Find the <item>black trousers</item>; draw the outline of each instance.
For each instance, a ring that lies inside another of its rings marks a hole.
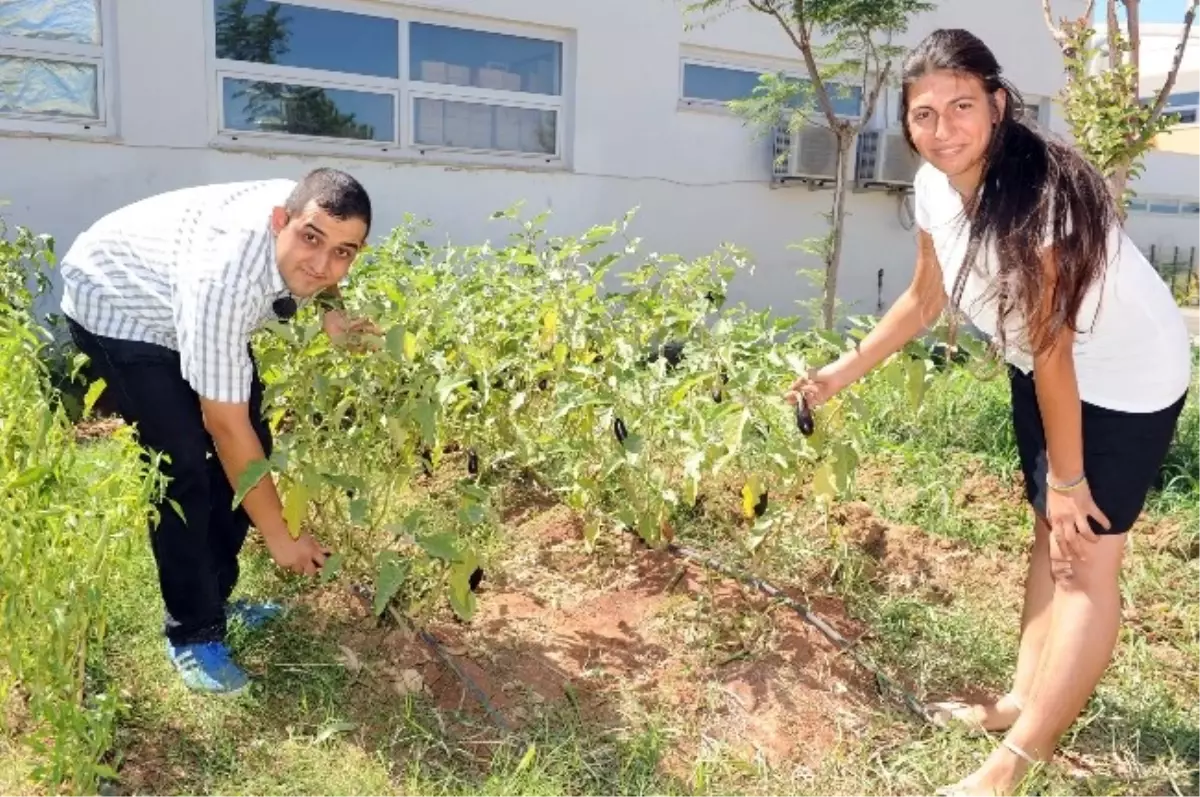
[[[104,379],[121,417],[136,429],[142,447],[169,457],[160,467],[168,479],[165,498],[158,506],[158,523],[149,530],[165,611],[164,632],[173,645],[223,640],[226,629],[225,605],[239,577],[238,557],[251,521],[242,506],[232,510],[234,492],[216,454],[213,440],[205,429],[198,395],[181,375],[179,353],[154,344],[113,339],[92,334],[70,318],[67,323],[76,346],[89,358],[91,374]],[[268,456],[272,449],[271,434],[262,416],[262,385],[255,367],[250,405],[251,421]],[[171,500],[181,508],[183,519],[174,509]]]

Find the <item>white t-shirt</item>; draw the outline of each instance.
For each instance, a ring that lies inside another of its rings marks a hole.
[[[1123,230],[1115,225],[1108,238],[1109,261],[1106,273],[1092,285],[1082,302],[1077,319],[1074,352],[1075,366],[1081,400],[1098,406],[1125,412],[1153,412],[1171,405],[1181,397],[1191,382],[1190,338],[1182,315],[1168,287]],[[931,235],[942,271],[946,294],[951,297],[966,254],[969,232],[961,198],[945,174],[925,163],[914,178],[916,224]],[[993,285],[977,271],[982,268],[988,276],[996,274],[996,249],[982,246],[975,267],[966,279],[959,307],[983,334],[996,338],[997,310],[994,300],[986,301]],[[1033,361],[1018,310],[1012,311],[1006,325],[1006,359],[1027,374],[1033,370]]]

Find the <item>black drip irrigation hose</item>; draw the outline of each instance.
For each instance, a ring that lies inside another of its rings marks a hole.
[[[814,627],[841,651],[849,655],[860,666],[874,677],[878,688],[882,693],[891,692],[899,696],[906,707],[922,721],[932,725],[933,721],[928,712],[917,698],[883,673],[860,653],[852,643],[806,605],[793,599],[766,581],[738,571],[714,558],[706,556],[690,548],[670,543],[666,549],[669,553],[688,560],[754,588],[771,598],[779,601],[791,608],[807,623]]]
[[[474,680],[457,665],[446,651],[443,644],[432,632],[415,627],[411,621],[401,614],[394,606],[390,605],[386,608],[394,621],[406,627],[417,635],[426,646],[430,648],[446,667],[452,671],[463,685],[481,705],[490,720],[502,731],[510,731],[511,727],[501,713],[492,705],[487,696]],[[361,584],[354,583],[349,586],[350,591],[370,608],[373,604],[373,594],[371,588]]]

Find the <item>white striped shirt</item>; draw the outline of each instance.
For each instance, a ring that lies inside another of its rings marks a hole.
[[[274,317],[273,301],[291,295],[277,267],[274,236],[270,226],[272,208],[282,205],[297,183],[289,180],[266,180],[202,186],[152,196],[108,214],[79,236],[61,261],[63,313],[95,335],[157,344],[179,352],[182,376],[202,398],[228,402],[248,402],[253,374],[248,342],[253,331]]]

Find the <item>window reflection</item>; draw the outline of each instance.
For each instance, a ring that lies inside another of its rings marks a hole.
[[[224,82],[225,127],[234,130],[276,132],[323,137],[383,141],[394,141],[394,99],[392,95],[263,81],[227,78]]]
[[[216,16],[216,48],[218,58],[374,76],[395,78],[399,76],[399,45],[398,22],[392,19],[261,0],[214,0]]]
[[[0,0],[0,35],[17,36],[91,44],[101,44],[100,19],[96,0]]]
[[[98,71],[94,65],[44,59],[0,56],[0,113],[14,113],[99,119]]]
[[[410,73],[413,80],[432,83],[466,86],[488,89],[551,95],[561,95],[561,43],[552,41],[421,23],[410,23]]]

